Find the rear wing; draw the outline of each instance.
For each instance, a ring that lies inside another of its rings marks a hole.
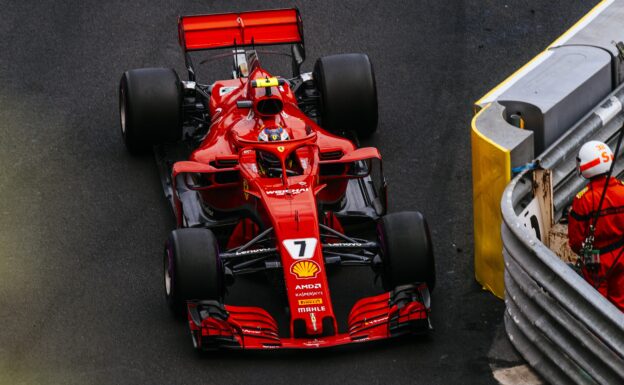
[[[179,41],[185,52],[192,51],[207,50],[223,48],[231,48],[239,46],[254,45],[303,44],[303,25],[298,9],[279,9],[275,10],[252,11],[248,12],[189,16],[181,16],[178,21]]]

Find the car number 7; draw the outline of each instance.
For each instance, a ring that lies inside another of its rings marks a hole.
[[[312,258],[317,244],[317,238],[302,238],[300,239],[289,239],[282,242],[291,257],[296,260],[304,259],[308,259]]]

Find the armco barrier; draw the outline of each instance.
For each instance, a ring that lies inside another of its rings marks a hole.
[[[515,178],[505,189],[501,203],[503,223],[501,229],[505,270],[505,299],[506,303],[505,328],[511,342],[523,356],[545,379],[554,384],[624,384],[624,314],[603,297],[581,277],[553,253],[543,242],[547,242],[547,226],[561,217],[564,206],[569,205],[574,195],[582,188],[585,181],[576,174],[575,157],[584,142],[593,139],[605,140],[614,148],[624,117],[624,85],[618,88],[535,160],[536,170],[526,170]],[[617,176],[624,171],[624,150],[620,150],[614,171]],[[553,188],[546,191],[541,185],[543,177],[535,177],[545,169]],[[546,209],[535,202],[545,195],[549,196],[544,201],[553,206]],[[530,220],[529,212],[540,219],[534,222]],[[534,223],[543,224],[536,229]]]
[[[604,0],[543,52],[476,103],[477,114],[472,123],[474,215],[475,219],[475,273],[479,282],[496,294],[506,298],[505,328],[511,342],[531,366],[547,381],[554,384],[624,384],[624,314],[600,294],[548,248],[551,226],[558,221],[584,182],[575,172],[575,159],[579,146],[592,139],[606,141],[614,150],[618,132],[624,123],[624,52],[613,43],[624,41],[624,0]],[[624,148],[618,156],[614,171],[620,178],[624,172]],[[511,179],[510,169],[520,173],[503,189],[500,182]],[[492,169],[487,169],[487,163],[498,162]],[[502,209],[498,217],[492,206]],[[500,233],[492,230],[497,227],[501,229]]]
[[[475,249],[475,277],[484,287],[500,297],[504,295],[502,248],[500,233],[494,229],[500,228],[501,220],[499,208],[501,195],[512,174],[511,170],[520,168],[531,161],[554,143],[566,132],[588,118],[586,114],[608,94],[624,81],[624,53],[620,51],[615,43],[624,40],[624,0],[604,0],[544,51],[475,103],[475,115],[471,129],[473,185],[473,206]],[[565,202],[558,199],[550,215],[559,215]],[[560,188],[575,189],[579,181],[558,186]],[[588,117],[598,123],[601,116]],[[607,108],[604,113],[607,117],[612,109]],[[568,194],[555,194],[555,200],[562,196]],[[558,175],[554,175],[554,182],[558,181]]]
[[[582,119],[548,149],[537,158],[536,163],[540,168],[552,170],[552,183],[554,187],[554,200],[553,220],[559,219],[564,208],[571,203],[571,199],[583,186],[584,180],[577,177],[575,170],[576,166],[576,156],[581,145],[589,140],[599,140],[607,143],[615,151],[617,135],[624,122],[624,116],[622,112],[624,105],[624,83],[605,99],[593,110]],[[615,171],[617,175],[620,171],[619,167]]]
[[[532,171],[525,171],[516,177],[505,190],[501,204],[503,221],[501,232],[504,246],[505,274],[505,300],[506,304],[505,327],[510,340],[531,366],[539,372],[545,379],[554,384],[624,384],[624,315],[563,262],[536,237],[534,233],[518,215],[525,206],[519,204],[531,197]]]

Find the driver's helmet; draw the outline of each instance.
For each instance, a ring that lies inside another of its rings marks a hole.
[[[273,127],[271,128],[263,128],[259,134],[258,141],[284,141],[290,139],[288,134],[286,130],[281,127]]]
[[[267,152],[259,151],[257,153],[257,161],[260,173],[265,175],[270,174],[270,168],[281,168],[279,159],[272,154]],[[258,141],[264,142],[283,141],[290,139],[289,135],[285,129],[281,127],[273,127],[269,128],[263,128],[258,137]]]
[[[598,141],[589,141],[580,148],[577,158],[577,170],[584,178],[588,179],[608,172],[611,166],[614,156],[609,146],[602,142]]]

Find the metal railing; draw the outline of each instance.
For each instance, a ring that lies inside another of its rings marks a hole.
[[[525,226],[519,215],[525,205],[532,198],[533,170],[527,170],[515,177],[505,190],[501,204],[503,222],[501,230],[505,265],[505,327],[511,342],[534,369],[552,384],[624,384],[624,314],[600,294],[538,239],[533,232]],[[624,85],[614,92],[536,160],[537,167],[551,171],[553,189],[552,210],[555,221],[560,218],[565,207],[570,204],[573,197],[583,186],[584,181],[575,174],[575,158],[579,148],[585,141],[592,139],[605,141],[613,147],[619,129],[624,121],[622,106],[624,102]],[[624,171],[624,156],[619,153],[614,173],[618,175]]]

